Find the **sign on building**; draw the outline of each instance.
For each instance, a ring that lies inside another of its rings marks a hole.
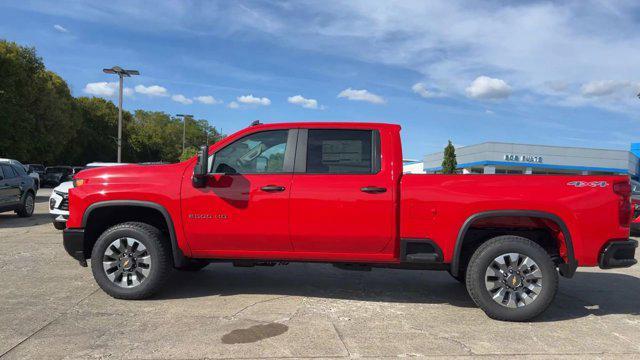
[[[504,156],[504,160],[507,161],[519,162],[530,163],[543,163],[543,158],[540,156],[531,155],[509,154],[505,154]]]

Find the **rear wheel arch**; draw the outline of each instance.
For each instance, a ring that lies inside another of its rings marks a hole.
[[[564,221],[557,215],[549,212],[528,210],[498,210],[496,211],[487,211],[474,214],[465,221],[458,234],[455,245],[450,271],[454,277],[460,275],[460,265],[463,260],[462,255],[466,236],[474,223],[482,219],[506,217],[521,217],[543,219],[549,220],[557,225],[564,238],[563,241],[566,248],[567,258],[568,262],[559,264],[559,268],[562,275],[566,277],[572,277],[577,267],[572,239],[571,235]],[[483,240],[478,246],[482,245]]]
[[[89,259],[94,244],[100,235],[111,226],[123,222],[134,221],[145,222],[162,230],[166,231],[169,242],[171,246],[172,257],[174,266],[180,266],[188,261],[177,243],[175,228],[171,216],[164,206],[157,203],[144,201],[132,200],[110,200],[91,204],[85,211],[82,218],[82,227],[85,228],[85,256]]]

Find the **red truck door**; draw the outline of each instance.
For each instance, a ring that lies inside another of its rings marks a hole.
[[[314,129],[300,129],[299,133],[290,203],[291,237],[296,252],[310,252],[356,254],[379,254],[393,238],[395,220],[394,199],[394,186],[389,169],[381,169],[381,156],[380,133],[376,130]]]
[[[289,200],[295,144],[297,130],[290,131],[285,129],[258,132],[247,135],[229,144],[210,156],[210,173],[207,186],[203,188],[194,188],[188,180],[184,182],[182,196],[182,212],[184,228],[192,250],[203,252],[238,250],[243,251],[292,251],[289,233]]]

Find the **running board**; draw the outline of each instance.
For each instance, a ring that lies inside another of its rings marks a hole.
[[[438,245],[430,239],[401,239],[400,244],[400,260],[405,263],[428,264],[441,263],[443,259],[442,252]]]
[[[406,262],[427,263],[438,262],[439,260],[439,255],[435,253],[418,253],[414,254],[410,254],[406,256]]]

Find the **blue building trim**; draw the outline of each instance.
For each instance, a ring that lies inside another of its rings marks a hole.
[[[629,173],[629,169],[616,168],[594,167],[564,165],[543,164],[535,163],[512,162],[493,161],[487,160],[462,164],[457,165],[458,169],[477,166],[496,166],[523,167],[527,167],[544,169],[555,170],[564,170],[587,171],[613,172],[616,173]],[[425,171],[439,171],[443,168],[441,167],[425,168]]]

